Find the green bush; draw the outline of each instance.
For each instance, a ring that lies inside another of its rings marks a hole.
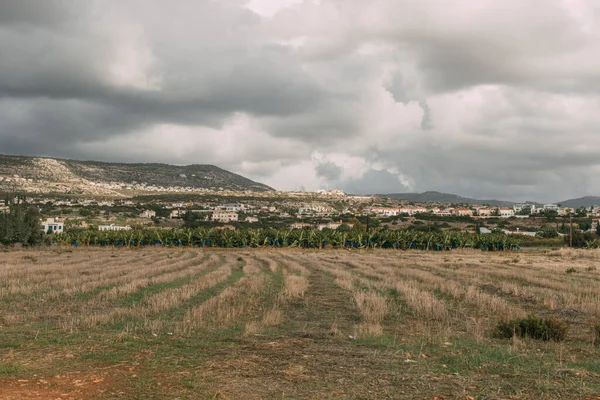
[[[565,339],[570,325],[565,321],[552,317],[544,319],[535,315],[531,315],[524,319],[518,319],[510,321],[503,321],[499,322],[495,329],[493,336],[497,338],[512,338],[514,334],[519,337],[526,337],[546,341],[552,340],[557,341],[561,341]]]

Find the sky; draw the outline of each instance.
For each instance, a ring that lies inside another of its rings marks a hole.
[[[175,164],[213,164],[282,190],[341,189],[351,193],[392,193],[434,190],[487,199],[554,201],[600,193],[600,2],[593,0],[191,0],[153,1],[5,0],[0,3],[0,153],[125,162],[161,162]]]

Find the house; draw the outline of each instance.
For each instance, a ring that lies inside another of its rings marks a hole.
[[[255,217],[247,217],[245,220],[245,222],[250,223],[255,223],[259,221],[259,219]]]
[[[238,220],[238,216],[237,212],[227,211],[214,211],[212,215],[212,220],[225,223],[230,222],[237,222]]]
[[[546,211],[554,211],[558,212],[559,208],[559,206],[555,204],[547,204],[543,206],[543,210]]]
[[[477,215],[480,216],[491,216],[495,214],[496,210],[497,209],[494,209],[486,207],[482,207],[477,209]]]
[[[412,216],[413,215],[421,213],[426,213],[429,211],[424,207],[411,207],[407,208],[403,208],[399,211],[401,211],[401,213],[406,213]]]
[[[400,209],[396,208],[376,207],[378,208],[371,208],[368,210],[370,213],[385,217],[396,216],[400,213]]]
[[[568,214],[572,214],[576,211],[572,208],[559,208],[558,211],[558,215],[563,216],[570,215]]]
[[[519,213],[528,208],[530,209],[530,214],[534,214],[536,211],[536,207],[534,204],[530,204],[524,203],[526,204],[514,204],[513,207],[513,211],[514,209],[515,213]]]
[[[170,212],[169,218],[172,219],[177,218],[181,218],[185,215],[186,211],[187,210],[181,210],[177,209],[179,210],[174,210]]]
[[[147,219],[155,218],[156,216],[156,212],[152,210],[146,210],[140,214],[140,218],[149,218]]]
[[[220,226],[216,227],[216,229],[221,230],[236,230],[236,228],[234,226],[230,225],[222,225],[224,226]]]
[[[457,216],[473,216],[473,210],[472,210],[468,208],[457,208],[454,210],[454,214]]]
[[[449,208],[447,209],[442,210],[438,209],[434,209],[433,212],[433,214],[437,216],[450,216],[453,214],[454,210],[453,208]]]
[[[55,234],[64,232],[64,223],[59,221],[57,218],[47,218],[46,220],[42,220],[41,223],[41,231],[45,233],[50,232],[54,233]]]
[[[295,223],[291,224],[291,229],[300,229],[309,228],[313,227],[313,224],[307,223]]]
[[[498,215],[501,217],[506,218],[511,217],[515,215],[515,211],[513,209],[505,207],[502,207],[498,208]]]
[[[223,211],[234,212],[240,212],[245,211],[246,208],[245,205],[237,203],[229,203],[217,207],[217,210]]]
[[[9,213],[10,211],[10,210],[9,206],[5,206],[4,205],[0,206],[0,213]]]
[[[319,224],[317,227],[318,230],[321,231],[324,229],[330,229],[335,230],[339,228],[343,223],[341,220],[337,222],[331,222],[324,224]],[[351,228],[355,225],[351,224],[346,224]]]
[[[128,231],[133,229],[129,226],[118,226],[114,224],[110,224],[112,225],[102,225],[98,227],[99,231]]]

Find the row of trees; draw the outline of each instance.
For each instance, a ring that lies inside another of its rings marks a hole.
[[[19,243],[26,245],[36,245],[43,242],[43,232],[41,232],[40,214],[38,209],[34,207],[29,207],[23,204],[19,204],[17,199],[16,204],[11,205],[9,212],[0,213],[0,243],[5,245]],[[6,202],[11,204],[12,200]]]
[[[146,229],[127,231],[74,231],[54,236],[53,240],[60,244],[82,246],[113,246],[126,247],[159,246],[215,247],[232,248],[285,247],[314,248],[392,248],[396,249],[447,250],[459,248],[473,248],[491,251],[513,250],[520,248],[517,238],[500,234],[489,234],[481,235],[459,232],[424,232],[381,230],[369,233],[353,230],[344,232],[335,230],[299,230],[253,229],[235,230],[196,228],[194,229]]]

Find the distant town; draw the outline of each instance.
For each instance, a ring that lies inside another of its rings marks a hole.
[[[10,213],[11,202],[24,202],[38,208],[42,217],[41,228],[43,232],[57,234],[72,230],[90,229],[102,231],[122,231],[148,227],[169,229],[204,226],[220,229],[257,228],[300,229],[351,229],[357,226],[366,229],[451,230],[483,233],[500,232],[510,235],[518,235],[536,237],[560,237],[574,226],[576,230],[584,232],[596,232],[600,218],[600,206],[574,209],[556,204],[537,205],[528,203],[516,204],[512,207],[496,207],[483,205],[415,203],[372,196],[352,196],[338,190],[309,193],[295,193],[275,192],[268,198],[245,195],[245,201],[231,202],[229,196],[211,195],[209,199],[196,199],[188,201],[172,201],[160,198],[136,199],[98,199],[73,197],[32,195],[18,198],[0,200],[0,212]]]

